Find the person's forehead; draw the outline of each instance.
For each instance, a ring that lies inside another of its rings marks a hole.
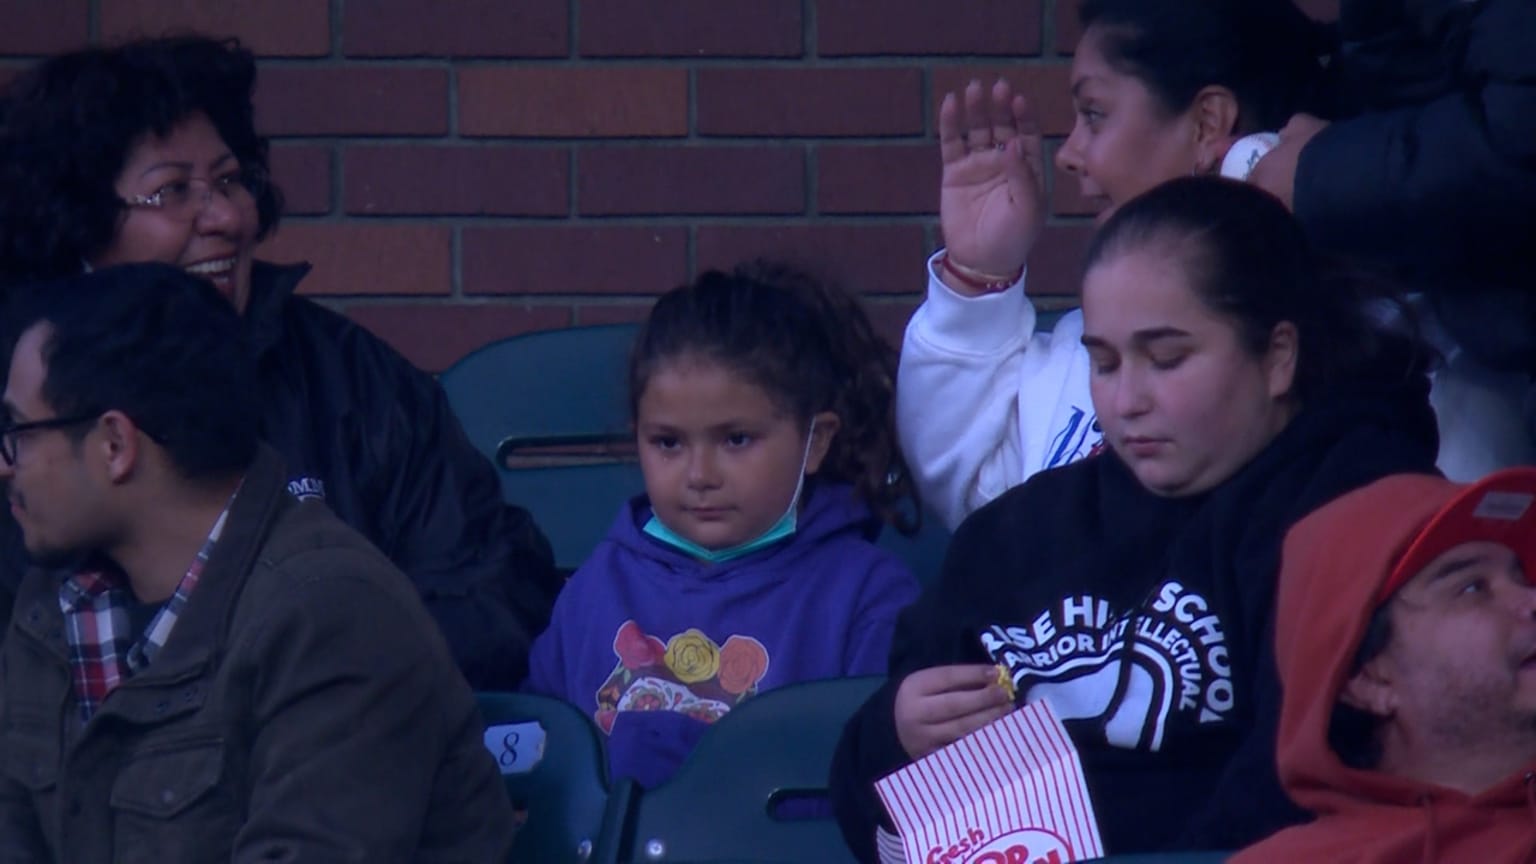
[[[1439,554],[1405,583],[1405,588],[1423,589],[1440,580],[1460,572],[1485,569],[1492,567],[1501,569],[1518,563],[1518,557],[1513,549],[1501,543],[1479,540],[1460,543]]]
[[[43,350],[52,333],[52,327],[46,322],[40,322],[27,328],[16,342],[10,358],[8,374],[4,390],[4,406],[11,416],[35,417],[41,410],[41,390],[46,374],[46,362],[43,357]]]

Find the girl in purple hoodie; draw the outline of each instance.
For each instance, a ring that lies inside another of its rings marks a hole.
[[[798,681],[884,672],[897,612],[917,597],[917,581],[901,562],[872,542],[885,522],[907,531],[918,504],[893,429],[895,359],[854,298],[784,266],[756,262],[727,273],[713,270],[659,298],[637,338],[630,369],[631,410],[646,490],[620,510],[609,533],[560,593],[549,629],[534,644],[527,690],[564,699],[590,714],[606,735],[612,777],[633,777],[648,788],[669,778],[707,727],[755,693]]]

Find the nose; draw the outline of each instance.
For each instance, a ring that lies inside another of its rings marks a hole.
[[[1135,417],[1147,413],[1151,405],[1150,393],[1145,381],[1145,375],[1128,364],[1121,367],[1115,379],[1112,406],[1115,416],[1126,418]]]
[[[199,231],[205,233],[215,233],[228,230],[239,221],[238,204],[227,194],[205,185],[203,189],[203,200],[195,221]]]
[[[720,484],[717,458],[711,447],[695,447],[690,451],[688,464],[687,481],[689,488],[699,490],[717,488]]]
[[[1512,595],[1510,599],[1512,608],[1517,616],[1525,618],[1536,619],[1536,585],[1526,580],[1529,574],[1525,574],[1511,586]]]
[[[1083,124],[1080,118],[1068,137],[1057,150],[1055,156],[1055,162],[1058,169],[1065,171],[1074,175],[1080,175],[1083,167],[1083,160],[1080,146]]]

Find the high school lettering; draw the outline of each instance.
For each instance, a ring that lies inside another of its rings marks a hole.
[[[1116,746],[1154,751],[1161,749],[1168,721],[1175,712],[1191,712],[1201,725],[1225,721],[1236,700],[1224,627],[1206,599],[1175,581],[1166,581],[1136,608],[1115,613],[1109,602],[1090,595],[1069,596],[1027,620],[1026,624],[994,624],[980,634],[981,642],[993,660],[1008,667],[1020,697],[1031,701],[1047,697],[1061,719],[1102,719],[1107,740]]]

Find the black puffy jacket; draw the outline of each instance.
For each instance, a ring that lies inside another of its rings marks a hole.
[[[1330,251],[1386,263],[1416,289],[1424,290],[1449,330],[1468,351],[1494,367],[1536,373],[1536,3],[1531,0],[1343,0],[1338,27],[1341,45],[1330,68],[1332,113],[1341,119],[1316,136],[1301,153],[1295,184],[1295,211],[1317,243]]]

